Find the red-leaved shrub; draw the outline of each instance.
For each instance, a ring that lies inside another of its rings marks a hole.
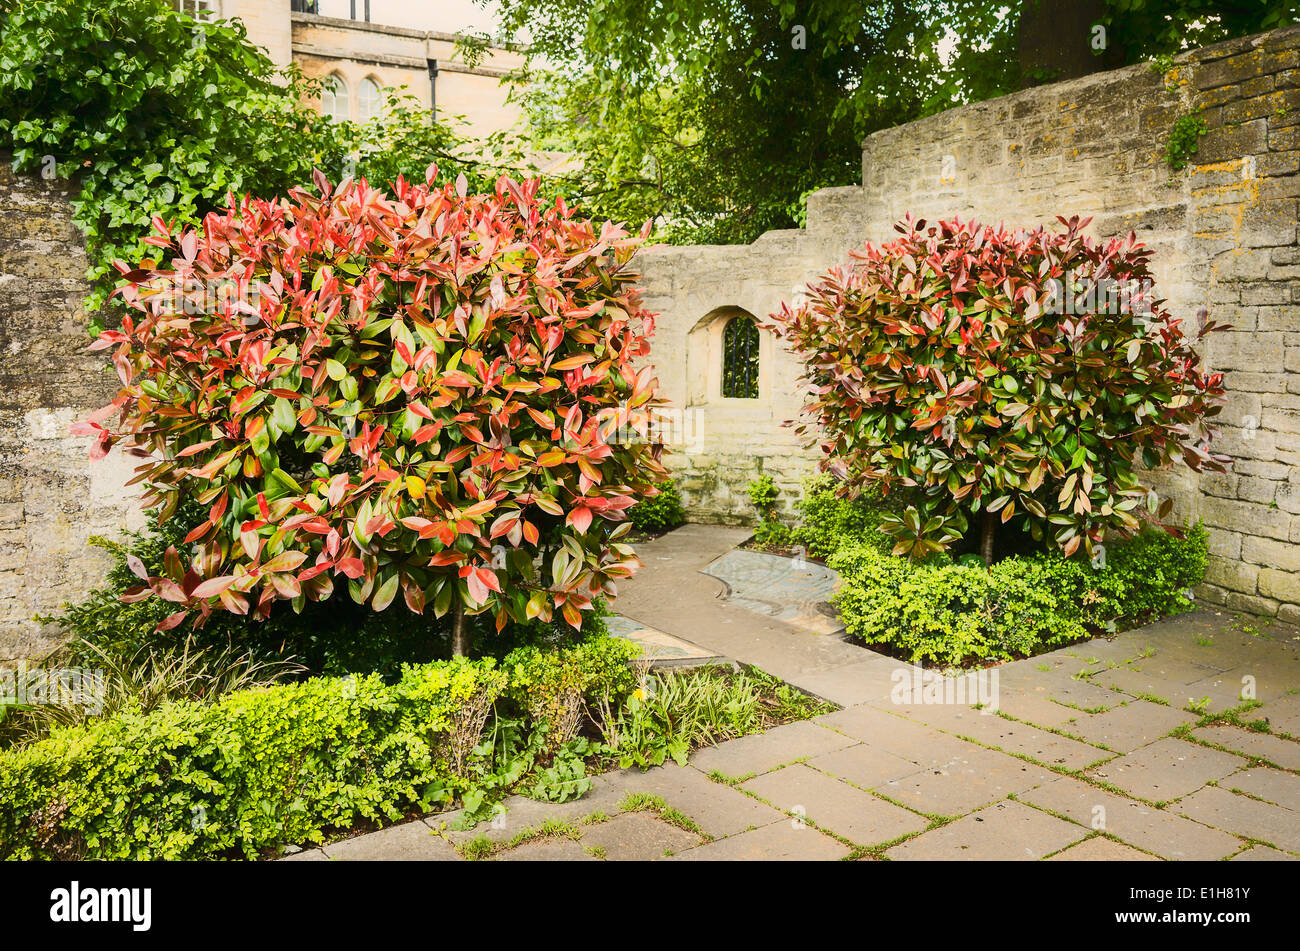
[[[1217,327],[1204,320],[1190,337],[1155,295],[1147,250],[1132,234],[1098,244],[1081,234],[1089,221],[1059,219],[1065,231],[995,229],[972,222],[942,221],[932,227],[910,217],[895,227],[903,236],[879,247],[868,244],[847,273],[835,268],[812,287],[806,304],[774,315],[775,329],[803,361],[811,395],[806,411],[825,436],[823,465],[844,480],[843,491],[851,496],[870,483],[904,491],[908,505],[883,527],[897,539],[896,552],[918,557],[948,546],[968,529],[968,514],[982,513],[982,552],[991,561],[994,519],[1017,522],[1039,540],[1049,536],[1068,554],[1093,548],[1109,528],[1126,534],[1138,529],[1145,510],[1162,519],[1170,511],[1139,478],[1138,468],[1155,469],[1179,457],[1194,469],[1222,469],[1227,457],[1211,453],[1209,417],[1220,411],[1222,376],[1205,372],[1192,345]]]
[[[607,222],[598,231],[563,205],[540,206],[534,182],[498,181],[494,195],[466,195],[465,182],[435,188],[432,167],[424,185],[397,181],[392,197],[360,181],[332,188],[317,174],[318,195],[296,189],[287,201],[244,199],[196,229],[174,234],[159,220],[152,243],[172,255],[169,263],[127,271],[121,291],[134,311],[119,330],[105,332],[94,346],[110,347],[123,387],[113,403],[76,429],[95,436],[94,456],[118,442],[144,461],[137,477],[149,483],[142,502],[170,515],[183,492],[210,506],[208,519],[190,533],[193,553],[168,552],[166,571],[129,592],[131,598],[158,596],[178,604],[165,626],[217,609],[266,616],[275,599],[324,600],[343,581],[355,600],[383,611],[400,595],[411,612],[454,613],[453,650],[465,653],[463,614],[492,610],[498,627],[560,612],[571,624],[635,568],[624,512],[663,475],[656,444],[611,436],[646,430],[657,383],[631,362],[648,354],[654,318],[642,309],[628,262],[640,239]]]

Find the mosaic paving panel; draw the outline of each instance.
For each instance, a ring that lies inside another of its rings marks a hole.
[[[652,666],[691,665],[724,659],[714,653],[689,642],[620,615],[614,615],[607,619],[607,625],[612,636],[630,639],[642,645],[644,657],[650,661]]]
[[[729,603],[817,633],[834,633],[843,630],[843,623],[832,613],[827,613],[827,606],[838,585],[838,574],[824,565],[799,557],[791,557],[747,550],[737,549],[723,555],[708,565],[704,572],[725,582],[730,588]]]

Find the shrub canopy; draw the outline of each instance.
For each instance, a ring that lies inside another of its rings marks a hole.
[[[929,226],[909,217],[895,227],[903,237],[856,253],[853,268],[832,270],[809,289],[810,299],[795,310],[784,304],[773,327],[803,360],[810,396],[806,411],[825,435],[823,465],[844,480],[851,496],[870,484],[905,490],[909,505],[884,527],[899,540],[894,552],[920,557],[951,544],[967,529],[967,514],[985,513],[985,539],[991,539],[993,512],[1072,554],[1082,546],[1090,553],[1108,528],[1131,535],[1148,512],[1164,518],[1171,506],[1140,481],[1137,469],[1162,467],[1180,456],[1193,469],[1222,469],[1227,457],[1211,453],[1208,419],[1221,408],[1222,376],[1205,372],[1192,345],[1217,327],[1203,315],[1190,337],[1154,294],[1147,249],[1131,234],[1098,244],[1082,234],[1090,220],[1062,219],[1062,232],[1009,230],[953,220]]]
[[[648,367],[635,372],[631,361],[648,353],[654,318],[643,310],[627,264],[640,239],[609,223],[598,229],[574,217],[562,201],[540,205],[535,181],[498,180],[494,194],[467,196],[465,180],[435,188],[432,166],[423,185],[397,180],[393,196],[349,179],[333,190],[318,172],[316,193],[293,189],[287,201],[245,199],[176,234],[158,219],[152,243],[172,256],[169,263],[126,270],[121,292],[133,311],[120,330],[106,331],[93,346],[110,348],[123,388],[112,403],[75,429],[95,437],[92,456],[119,442],[144,461],[137,471],[148,486],[142,501],[168,518],[184,495],[208,506],[208,516],[185,540],[196,547],[192,560],[170,551],[163,574],[148,577],[126,597],[159,596],[179,606],[166,625],[219,609],[265,617],[276,599],[323,600],[344,580],[353,599],[383,611],[400,595],[412,612],[494,611],[497,628],[560,611],[576,628],[597,595],[614,596],[616,579],[630,574],[637,562],[622,538],[626,509],[664,475],[657,445],[612,434],[646,430],[657,384]]]

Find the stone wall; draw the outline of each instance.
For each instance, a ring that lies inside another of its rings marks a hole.
[[[963,107],[870,136],[863,144],[863,186],[817,192],[809,201],[808,230],[767,234],[748,247],[649,248],[639,256],[649,308],[662,312],[655,359],[667,398],[699,417],[692,440],[678,442],[670,459],[693,517],[733,521],[750,515],[742,489],[758,472],[771,471],[788,490],[815,464],[816,453],[801,449],[788,432],[760,428],[790,418],[798,405],[795,361],[777,345],[765,374],[773,385],[742,411],[733,411],[701,382],[697,367],[711,355],[690,332],[722,307],[742,307],[763,318],[853,246],[893,237],[892,225],[908,212],[930,219],[958,216],[1014,226],[1053,225],[1056,215],[1092,217],[1089,232],[1098,238],[1134,231],[1153,248],[1158,286],[1174,312],[1192,318],[1201,307],[1236,329],[1212,338],[1204,358],[1228,380],[1221,447],[1235,458],[1229,474],[1198,477],[1181,466],[1153,475],[1157,489],[1176,501],[1175,517],[1204,520],[1211,530],[1212,553],[1203,597],[1231,607],[1300,621],[1300,268],[1297,245],[1297,202],[1300,192],[1300,28],[1290,28],[1190,52],[1164,76],[1145,66],[1127,67]],[[1175,173],[1164,160],[1165,141],[1176,121],[1197,112],[1208,128],[1187,168]]]
[[[36,621],[34,615],[54,612],[63,602],[79,600],[89,588],[102,583],[107,556],[86,544],[92,534],[116,534],[140,520],[129,505],[132,493],[122,487],[130,476],[128,465],[115,454],[98,463],[89,463],[86,439],[69,437],[67,425],[110,400],[117,380],[106,372],[103,358],[84,352],[89,341],[82,301],[88,289],[83,277],[87,266],[81,235],[72,220],[66,185],[11,173],[8,156],[0,156],[0,664],[39,657],[57,643],[56,631]]]
[[[693,519],[733,523],[749,522],[754,512],[746,493],[747,484],[760,474],[769,474],[782,489],[786,507],[797,492],[801,479],[815,470],[816,456],[803,449],[803,440],[782,424],[797,414],[802,398],[796,379],[800,369],[767,333],[762,336],[758,400],[721,398],[719,336],[728,319],[741,311],[763,320],[856,239],[857,224],[846,233],[845,226],[862,207],[859,187],[818,191],[808,202],[809,229],[769,232],[749,246],[678,247],[658,246],[645,249],[637,256],[647,308],[660,314],[656,330],[653,358],[663,392],[675,409],[667,434],[673,452],[668,461]]]

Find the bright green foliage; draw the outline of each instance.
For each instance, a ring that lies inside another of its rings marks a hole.
[[[1007,54],[1015,25],[996,2],[891,3],[832,0],[799,6],[782,0],[673,0],[649,5],[633,0],[593,4],[584,0],[505,0],[499,5],[505,29],[527,29],[534,66],[544,62],[547,69],[533,72],[524,98],[539,144],[578,155],[583,170],[572,176],[568,193],[597,215],[632,221],[658,217],[662,237],[681,243],[749,242],[766,230],[793,226],[802,216],[802,198],[819,187],[856,183],[860,174],[860,144],[865,134],[939,110],[956,101],[983,98],[1013,89],[1013,57]],[[960,38],[940,55],[940,45],[952,31]]]
[[[765,521],[774,519],[776,515],[776,509],[780,493],[770,474],[764,474],[749,483],[747,490],[750,501],[758,511],[761,519]]]
[[[605,736],[608,753],[622,769],[634,766],[648,768],[661,765],[669,758],[684,766],[690,750],[763,730],[776,724],[809,718],[829,711],[830,707],[754,668],[734,674],[719,668],[683,671],[662,670],[644,679],[640,688],[632,694],[617,715],[598,723]]]
[[[635,678],[629,662],[641,649],[633,641],[614,638],[602,638],[584,641],[573,646],[559,649],[544,649],[533,646],[516,649],[502,660],[502,667],[509,679],[508,697],[535,721],[547,723],[552,747],[557,747],[572,739],[580,722],[589,694],[597,690],[602,696],[593,699],[617,698],[627,695],[635,686]]]
[[[846,537],[827,563],[841,574],[843,586],[834,599],[849,633],[910,661],[955,666],[990,660],[1008,660],[1038,653],[1069,642],[1147,622],[1160,616],[1190,609],[1186,591],[1203,580],[1207,533],[1198,526],[1182,539],[1154,530],[1107,549],[1104,564],[1066,558],[1057,552],[1007,558],[989,568],[949,562],[941,555],[919,566]]]
[[[868,488],[856,499],[847,499],[836,493],[836,482],[832,476],[822,474],[805,479],[802,498],[794,504],[800,515],[800,522],[792,531],[792,542],[804,547],[808,555],[823,559],[847,544],[868,544],[886,551],[893,543],[879,528],[879,521],[888,510],[877,488]]]
[[[555,688],[577,688],[580,711],[593,701],[620,710],[635,682],[629,663],[640,647],[622,639],[594,638],[560,652],[518,651],[499,667],[493,660],[455,660],[402,668],[399,680],[388,685],[377,675],[325,679],[230,693],[211,703],[167,702],[145,714],[134,708],[69,728],[24,747],[0,751],[0,858],[160,859],[254,857],[287,843],[320,842],[363,821],[386,824],[411,812],[461,802],[471,822],[485,818],[508,791],[560,802],[589,788],[586,763],[599,752],[583,738],[554,742]]]
[[[1099,22],[1106,27],[1108,41],[1122,48],[1124,63],[1134,63],[1145,57],[1165,57],[1232,38],[1273,29],[1300,22],[1300,4],[1293,0],[1247,0],[1227,4],[1221,0],[1106,0]]]
[[[582,163],[567,192],[594,214],[632,222],[658,217],[658,237],[677,243],[747,243],[766,230],[802,225],[806,194],[822,187],[860,182],[860,144],[865,135],[964,103],[985,100],[1021,88],[1016,32],[1024,9],[1043,0],[874,0],[659,0],[499,0],[503,27],[527,31],[534,70],[524,98],[539,145],[575,154]],[[1107,0],[1099,9],[1108,41],[1127,63],[1297,21],[1297,0],[1267,0],[1229,4],[1216,0]]]
[[[680,494],[673,480],[665,480],[656,484],[657,494],[641,498],[627,513],[635,529],[644,532],[657,533],[671,530],[683,524],[686,519]]]
[[[778,504],[780,497],[780,491],[770,474],[763,474],[749,483],[747,493],[751,503],[757,509],[759,521],[755,529],[753,540],[754,544],[767,548],[783,548],[790,540],[790,528],[778,518]]]
[[[443,802],[469,783],[450,769],[449,747],[458,717],[472,700],[497,696],[505,681],[490,661],[458,661],[408,668],[400,682],[387,687],[378,676],[319,680],[227,695],[215,704],[172,703],[148,714],[127,713],[61,732],[38,744],[0,754],[0,855],[9,858],[165,859],[231,856],[256,857],[263,849],[283,843],[319,841],[329,829],[347,828],[361,820],[394,821],[412,806]]]
[[[1191,156],[1198,151],[1200,137],[1208,132],[1208,128],[1203,117],[1198,114],[1182,115],[1176,120],[1169,134],[1165,152],[1165,160],[1172,171],[1179,171],[1186,167]]]

